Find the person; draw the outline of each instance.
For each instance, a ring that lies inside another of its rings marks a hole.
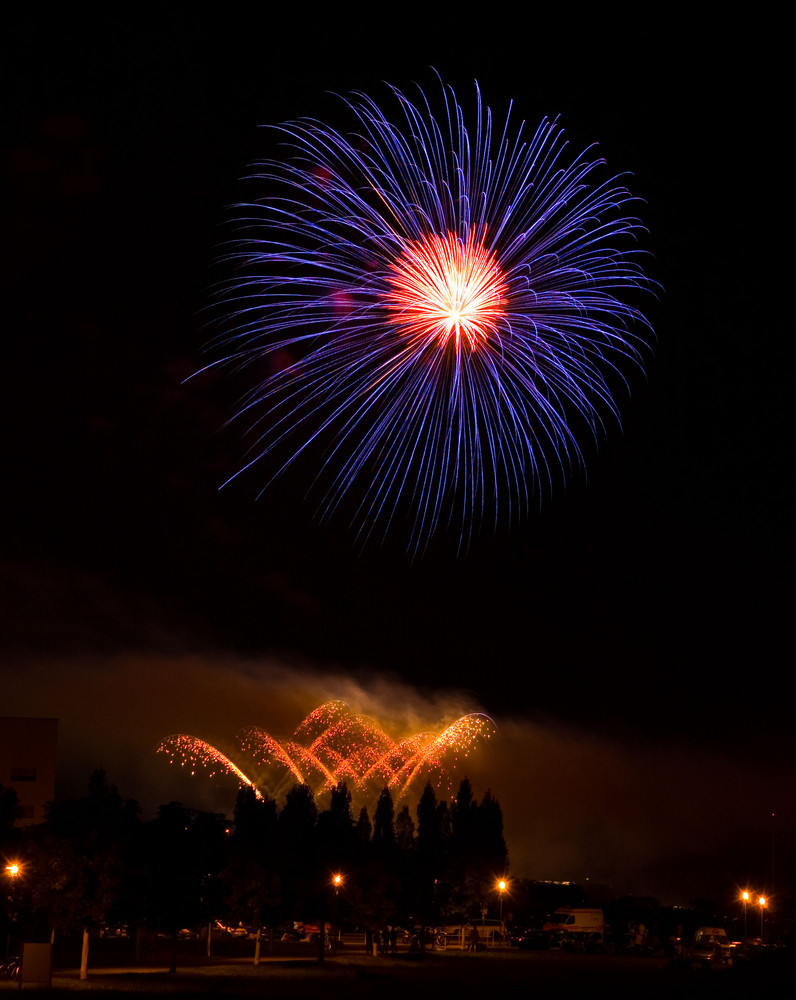
[[[468,937],[468,951],[476,952],[479,941],[479,935],[477,927],[473,925],[473,926]]]
[[[393,954],[397,954],[397,927],[393,925],[390,929],[389,935],[390,953]]]

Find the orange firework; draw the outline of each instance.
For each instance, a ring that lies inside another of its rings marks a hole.
[[[421,777],[449,786],[448,770],[462,757],[466,757],[478,740],[488,741],[497,729],[488,716],[476,712],[463,716],[440,733],[419,733],[399,742],[393,741],[376,722],[366,716],[354,714],[344,702],[335,701],[323,704],[310,713],[297,728],[292,738],[281,742],[261,728],[251,727],[242,731],[238,739],[240,750],[249,757],[249,765],[239,766],[219,750],[204,741],[188,735],[171,736],[161,742],[158,749],[189,768],[193,775],[199,765],[213,775],[219,772],[233,776],[242,784],[252,787],[259,797],[263,787],[273,791],[283,787],[286,779],[311,786],[315,792],[326,790],[343,781],[353,784],[355,790],[367,794],[387,785],[401,797]],[[258,775],[256,780],[246,774],[253,769]]]
[[[238,766],[219,750],[206,742],[187,735],[178,734],[166,738],[158,745],[157,752],[169,753],[172,762],[179,758],[181,766],[189,766],[192,777],[196,772],[196,768],[201,767],[209,771],[209,776],[213,778],[218,771],[233,775],[242,784],[252,787],[257,798],[262,798],[260,791]]]

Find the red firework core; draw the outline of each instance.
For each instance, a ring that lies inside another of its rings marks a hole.
[[[442,348],[451,343],[458,354],[464,344],[474,350],[488,339],[502,313],[501,302],[505,297],[505,281],[493,254],[471,236],[465,242],[449,231],[445,237],[431,235],[407,243],[394,265],[391,280],[390,310],[399,315],[402,329],[410,338],[422,340],[424,346],[435,339]]]

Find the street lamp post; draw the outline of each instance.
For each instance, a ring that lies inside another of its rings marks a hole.
[[[763,935],[764,915],[764,911],[767,904],[766,898],[760,895],[758,902],[760,909],[760,937],[762,943]]]
[[[17,894],[16,887],[19,879],[22,873],[22,866],[17,862],[11,862],[5,866],[5,871],[11,882],[9,900],[11,904],[11,908],[9,928],[6,943],[6,959],[10,954],[12,930],[12,922],[16,922],[17,916],[16,910],[17,904]]]
[[[749,892],[745,890],[741,895],[743,906],[744,930],[744,941],[746,941],[748,935],[747,928],[747,906],[750,896]]]
[[[333,876],[332,881],[335,893],[335,918],[338,924],[338,943],[341,943],[341,923],[339,913],[338,893],[341,886],[343,885],[344,879],[342,874],[338,873]]]
[[[502,920],[502,916],[503,896],[507,889],[509,883],[504,879],[499,879],[497,883],[497,887],[499,894],[499,910],[500,928],[501,938],[502,936],[503,927]]]

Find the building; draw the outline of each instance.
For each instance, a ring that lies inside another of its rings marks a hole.
[[[22,813],[17,825],[23,826],[43,822],[46,806],[54,798],[56,769],[57,719],[0,717],[0,786],[13,789],[17,794]]]

